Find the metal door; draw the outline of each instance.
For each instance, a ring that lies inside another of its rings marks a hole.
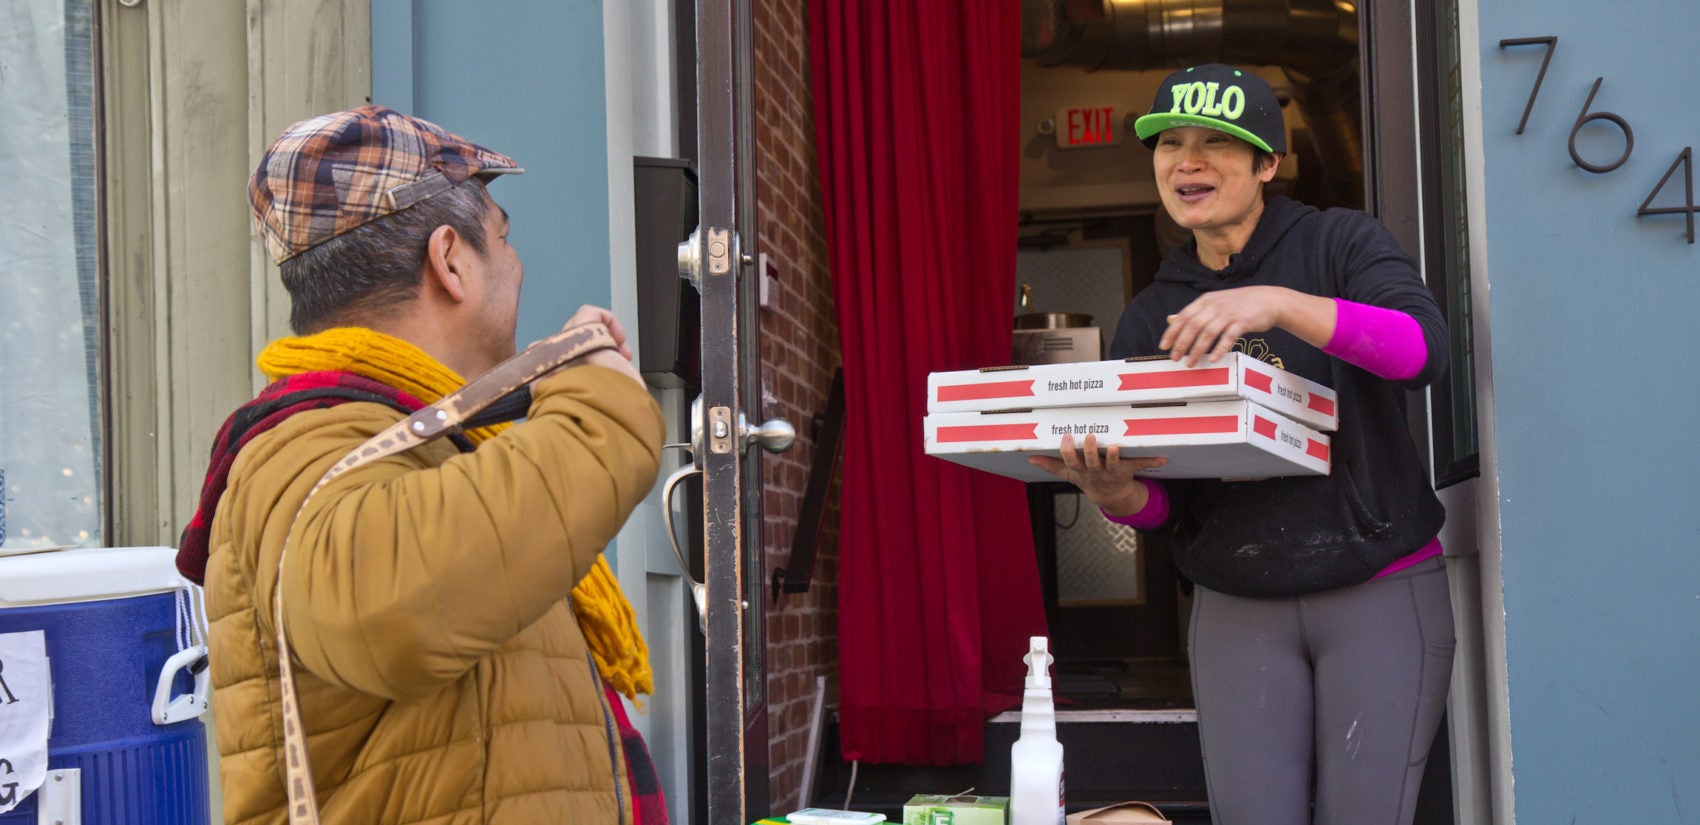
[[[748,423],[760,419],[759,341],[754,288],[755,225],[750,3],[746,0],[698,0],[695,4],[699,227],[680,249],[680,274],[694,283],[701,297],[701,394],[693,409],[693,467],[680,472],[703,474],[704,583],[696,595],[705,633],[706,761],[707,821],[713,825],[743,823],[767,814],[768,754],[764,654],[760,450],[747,450],[752,443],[776,452],[788,447],[794,435],[786,422]]]

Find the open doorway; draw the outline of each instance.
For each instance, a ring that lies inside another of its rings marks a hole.
[[[1123,306],[1146,286],[1171,248],[1190,241],[1190,233],[1170,221],[1159,203],[1150,154],[1133,133],[1133,120],[1146,112],[1163,77],[1175,69],[1206,62],[1226,62],[1255,72],[1268,81],[1282,101],[1290,148],[1265,196],[1284,195],[1318,207],[1365,207],[1365,188],[1358,15],[1351,4],[1268,3],[1253,11],[1216,2],[1109,3],[1089,14],[1078,4],[1027,0],[1023,36],[1019,248],[1016,281],[1017,326],[1068,328],[1071,346],[1034,344],[1034,338],[1064,338],[1063,331],[1017,331],[1016,362],[1104,359]],[[1165,537],[1108,525],[1069,484],[1030,484],[1030,508],[1062,700],[1072,708],[1132,711],[1190,709],[1193,705],[1185,651],[1191,586],[1175,572]]]
[[[1441,230],[1458,223],[1439,213],[1463,196],[1434,177],[1448,168],[1434,157],[1449,136],[1459,117],[1440,105],[1454,99],[1436,79],[1456,78],[1457,52],[1444,49],[1456,26],[1455,4],[1421,0],[1410,14],[1364,8],[1351,0],[1263,0],[1231,5],[1215,0],[1105,0],[1101,3],[1024,0],[1020,166],[1020,220],[1015,311],[1083,322],[1094,329],[1104,358],[1123,305],[1148,284],[1170,249],[1191,239],[1161,212],[1150,155],[1133,134],[1133,120],[1148,110],[1161,79],[1174,69],[1213,61],[1232,64],[1266,78],[1282,103],[1290,150],[1265,196],[1285,195],[1312,206],[1361,208],[1380,218],[1420,262],[1444,306],[1457,306],[1458,257]],[[1165,538],[1109,526],[1066,484],[1028,488],[1061,705],[1116,714],[1123,720],[1172,719],[1193,707],[1186,655],[1191,588],[1174,570]],[[1443,724],[1428,765],[1416,822],[1454,822],[1448,724]],[[1463,475],[1457,455],[1436,453],[1434,475],[1444,481]],[[1430,441],[1430,419],[1419,399],[1411,423],[1419,444]],[[1123,746],[1145,741],[1140,733],[1116,733]],[[1123,569],[1114,578],[1104,572],[1118,562]],[[1473,409],[1453,417],[1468,423]],[[1468,330],[1467,316],[1452,322]],[[1453,368],[1468,376],[1468,363]]]

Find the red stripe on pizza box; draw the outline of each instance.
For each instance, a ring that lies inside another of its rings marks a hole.
[[[1276,438],[1277,429],[1276,424],[1272,421],[1259,416],[1254,416],[1254,424],[1253,428],[1254,432],[1272,440]]]
[[[1255,370],[1246,369],[1244,373],[1244,381],[1245,385],[1254,389],[1259,390],[1265,393],[1272,393],[1272,376]]]
[[[1308,439],[1308,444],[1306,454],[1323,461],[1329,461],[1329,446],[1313,439]]]
[[[1227,433],[1237,432],[1239,428],[1239,416],[1204,416],[1177,418],[1134,419],[1124,420],[1127,428],[1124,434],[1129,436],[1144,435],[1177,435]]]
[[[942,426],[937,429],[936,440],[940,443],[951,443],[987,441],[1031,440],[1036,437],[1037,423],[1018,423],[1012,424],[963,425],[957,426]]]
[[[1334,415],[1336,406],[1334,400],[1313,392],[1310,395],[1309,408],[1323,415]]]
[[[1222,368],[1144,373],[1126,373],[1119,376],[1121,381],[1119,391],[1133,390],[1167,389],[1228,384],[1231,374],[1228,368]]]
[[[939,386],[937,400],[941,402],[1028,397],[1035,396],[1034,387],[1036,381],[1015,381]]]

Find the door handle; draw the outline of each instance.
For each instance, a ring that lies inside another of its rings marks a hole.
[[[680,468],[669,475],[662,487],[662,505],[664,528],[682,574],[688,583],[701,625],[706,633],[706,597],[705,584],[695,578],[678,538],[674,522],[672,499],[676,487],[686,479],[703,472],[703,457],[705,449],[713,449],[716,443],[724,443],[733,434],[721,432],[705,432],[702,400],[700,395],[691,406],[691,442],[667,444],[663,447],[686,450],[692,457],[692,463]],[[751,428],[741,411],[737,416],[736,447],[742,456],[753,442],[771,455],[784,452],[795,443],[796,433],[794,426],[782,418],[771,418]],[[716,415],[716,424],[724,420]]]
[[[699,621],[699,627],[706,632],[706,601],[705,584],[694,577],[678,539],[673,519],[672,496],[678,484],[691,476],[702,474],[702,469],[693,465],[687,465],[675,471],[666,479],[662,490],[664,525],[670,545],[680,566],[681,573],[689,585],[693,603],[696,608]]]

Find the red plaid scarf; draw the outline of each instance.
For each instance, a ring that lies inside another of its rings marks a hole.
[[[633,799],[634,825],[670,825],[664,797],[651,756],[641,735],[630,722],[619,694],[612,686],[604,681],[604,694],[613,714],[628,770],[629,790]]]
[[[353,401],[379,403],[407,414],[426,406],[425,402],[396,388],[347,372],[307,372],[281,378],[266,387],[255,398],[232,413],[216,436],[197,511],[182,535],[176,560],[178,572],[198,585],[203,584],[210,551],[210,527],[218,504],[228,484],[229,474],[237,455],[253,438],[271,429],[298,412],[329,407]],[[469,451],[473,445],[459,434],[452,437],[463,451]]]

